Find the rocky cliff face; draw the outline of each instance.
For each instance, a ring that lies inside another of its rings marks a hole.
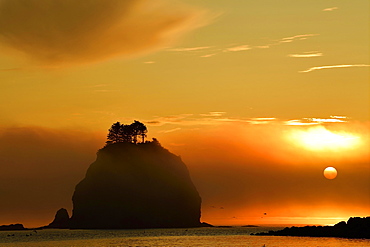
[[[96,161],[91,164],[84,179],[76,186],[73,198],[73,214],[70,221],[70,228],[98,228],[102,229],[115,228],[158,228],[181,227],[200,227],[200,215],[201,199],[190,178],[187,168],[180,158],[154,142],[144,144],[118,143],[109,145],[98,152]]]

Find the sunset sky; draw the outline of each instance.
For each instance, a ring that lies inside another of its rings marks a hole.
[[[27,228],[50,224],[58,208],[65,207],[71,215],[74,186],[83,178],[88,166],[96,159],[96,151],[104,146],[108,128],[116,121],[128,124],[137,119],[147,125],[149,139],[156,137],[163,146],[182,158],[188,167],[192,178],[202,198],[202,221],[217,225],[268,224],[333,224],[349,216],[370,216],[370,38],[369,1],[355,0],[297,1],[293,0],[242,0],[84,0],[0,0],[0,224],[23,223]],[[337,168],[338,176],[330,181],[323,176],[323,171],[328,165]]]

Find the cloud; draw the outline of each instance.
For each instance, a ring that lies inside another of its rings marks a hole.
[[[211,57],[216,55],[216,53],[211,53],[213,54],[208,54],[200,56],[200,57],[205,58]]]
[[[197,47],[184,47],[167,49],[167,51],[174,52],[178,52],[187,53],[185,54],[191,53],[200,57],[205,58],[211,57],[217,55],[221,50],[216,48],[217,49],[213,49],[211,48],[215,48],[213,46],[201,46]],[[203,52],[207,52],[207,54],[201,55],[198,54]],[[211,52],[210,49],[212,49]],[[214,53],[209,53],[212,52]]]
[[[344,116],[330,116],[330,118],[306,118],[300,119],[290,120],[283,122],[287,125],[318,125],[328,123],[344,123],[348,122],[348,117]]]
[[[231,47],[224,50],[226,52],[233,52],[244,51],[252,49],[249,45],[240,45],[242,46]]]
[[[320,34],[304,34],[302,35],[297,35],[289,37],[283,38],[278,42],[283,43],[287,43],[292,42],[296,40],[303,40],[309,38],[307,37],[311,37],[319,35]]]
[[[208,46],[190,47],[178,48],[168,49],[168,51],[183,52],[193,52],[193,54],[201,58],[207,58],[212,57],[218,55],[222,53],[231,52],[238,52],[250,50],[255,49],[266,49],[286,43],[290,43],[299,40],[304,40],[314,36],[320,35],[318,34],[302,34],[271,41],[273,42],[269,44],[257,45],[241,45],[226,47],[232,45],[230,44],[222,47]],[[292,54],[288,56],[295,57],[315,57],[322,56],[322,53],[316,52],[309,52],[302,54]],[[203,53],[203,56],[198,53]]]
[[[278,119],[275,118],[251,118],[249,122],[251,124],[259,125],[262,124],[267,124],[272,123]]]
[[[256,48],[262,49],[266,49],[270,48],[270,45],[262,45],[260,46],[256,46]]]
[[[339,8],[337,7],[333,7],[329,8],[326,8],[321,11],[331,11],[336,10]]]
[[[354,64],[352,65],[333,65],[325,66],[313,67],[303,71],[298,71],[301,73],[306,73],[311,72],[316,70],[329,69],[338,68],[342,68],[359,67],[369,67],[370,65],[364,64]]]
[[[302,54],[291,54],[287,55],[290,57],[299,58],[305,58],[318,57],[323,56],[323,53],[317,52],[306,52]]]
[[[182,125],[186,123],[188,118],[194,115],[195,114],[178,114],[180,115],[175,115],[160,117],[155,117],[155,118],[151,120],[147,120],[143,121],[145,124],[151,125],[160,126],[167,124],[171,124]]]
[[[218,126],[229,123],[235,123],[247,125],[266,125],[270,124],[298,126],[299,125],[317,125],[341,123],[345,123],[349,121],[349,117],[345,116],[331,116],[327,118],[314,117],[310,117],[298,119],[292,119],[288,120],[280,119],[273,117],[264,117],[246,118],[230,117],[226,116],[227,112],[217,111],[201,114],[182,114],[163,117],[157,117],[151,120],[143,121],[149,125],[156,126],[173,125],[185,127],[204,126]]]
[[[195,51],[207,49],[212,48],[209,46],[205,46],[203,47],[196,47],[180,48],[175,48],[167,50],[169,51],[176,51],[180,52],[185,51]]]
[[[94,63],[115,58],[125,58],[138,55],[159,49],[170,43],[179,35],[186,31],[206,24],[203,18],[205,11],[163,0],[154,1],[148,0],[87,0],[83,1],[65,0],[42,1],[36,0],[1,0],[0,5],[0,44],[9,48],[2,51],[14,50],[13,54],[24,54],[33,60],[49,66],[58,66],[75,64]]]
[[[169,133],[181,130],[181,128],[175,128],[173,129],[161,131],[158,133]]]
[[[330,118],[341,119],[348,119],[348,117],[346,116],[330,116]]]
[[[200,116],[206,116],[217,117],[224,116],[222,115],[226,114],[226,112],[211,112],[204,114],[200,114]]]
[[[266,49],[272,47],[270,46],[275,46],[280,45],[283,43],[290,43],[299,40],[304,40],[310,37],[317,36],[320,34],[300,34],[302,35],[298,35],[287,37],[277,40],[274,41],[278,43],[274,43],[262,45],[258,45],[254,46],[244,45],[227,48],[223,50],[224,52],[231,51],[243,51],[253,49]]]
[[[209,126],[213,125],[214,126],[221,125],[225,123],[234,123],[257,124],[265,124],[270,123],[275,120],[278,120],[275,118],[243,118],[229,117],[225,116],[226,112],[218,111],[214,111],[216,112],[211,112],[203,114],[182,114],[163,117],[156,117],[155,119],[144,121],[147,125],[161,126],[169,124],[169,125],[186,126],[199,126],[197,125],[203,126],[207,125]]]
[[[297,120],[289,120],[284,123],[287,125],[294,125],[298,126],[300,125],[304,126],[305,125],[316,125],[320,123],[308,121],[303,121],[300,119]]]

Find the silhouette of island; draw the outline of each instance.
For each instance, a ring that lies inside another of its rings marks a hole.
[[[26,230],[22,224],[12,224],[8,225],[1,225],[0,227],[0,231],[4,231],[17,230]]]
[[[298,236],[321,237],[331,237],[354,238],[363,238],[370,239],[370,217],[363,217],[365,218],[357,217],[351,217],[347,222],[343,221],[338,223],[333,226],[316,226],[294,227],[288,227],[283,229],[283,230],[264,232],[252,234],[250,235],[261,235],[284,236]]]
[[[44,227],[45,228],[54,228],[63,229],[67,229],[69,228],[69,224],[70,218],[67,210],[63,208],[62,208],[58,210],[53,221],[49,225]]]
[[[145,125],[136,121],[130,125],[123,125],[118,122],[112,125],[109,131],[107,145],[98,151],[96,161],[91,164],[87,171],[85,178],[76,186],[73,196],[73,211],[72,216],[69,220],[65,210],[59,210],[54,221],[47,227],[62,228],[97,229],[152,228],[195,227],[206,226],[200,222],[201,211],[201,198],[192,181],[186,166],[179,157],[171,153],[160,145],[156,138],[151,141],[145,141],[147,131]]]

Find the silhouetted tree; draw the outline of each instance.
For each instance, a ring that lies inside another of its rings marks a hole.
[[[122,124],[119,123],[121,122],[118,122],[114,123],[108,131],[109,131],[107,137],[107,144],[111,144],[124,141],[122,139]]]
[[[142,143],[145,143],[145,137],[147,137],[146,132],[147,134],[147,129],[145,125],[143,124],[142,123],[143,127],[141,130],[141,133],[140,134],[142,138]]]
[[[133,133],[133,141],[136,145],[138,136],[141,136],[142,138],[142,143],[146,142],[145,141],[145,137],[146,137],[147,130],[146,126],[142,123],[138,121],[134,120],[134,123],[131,124]]]
[[[107,145],[120,142],[125,142],[137,144],[138,140],[138,136],[142,138],[142,143],[145,143],[145,139],[147,131],[147,130],[146,126],[142,123],[138,121],[135,120],[133,124],[127,125],[122,124],[119,122],[114,123],[109,130],[106,143]]]
[[[122,132],[122,142],[127,142],[132,143],[133,139],[133,130],[132,125],[123,125],[121,126]]]

